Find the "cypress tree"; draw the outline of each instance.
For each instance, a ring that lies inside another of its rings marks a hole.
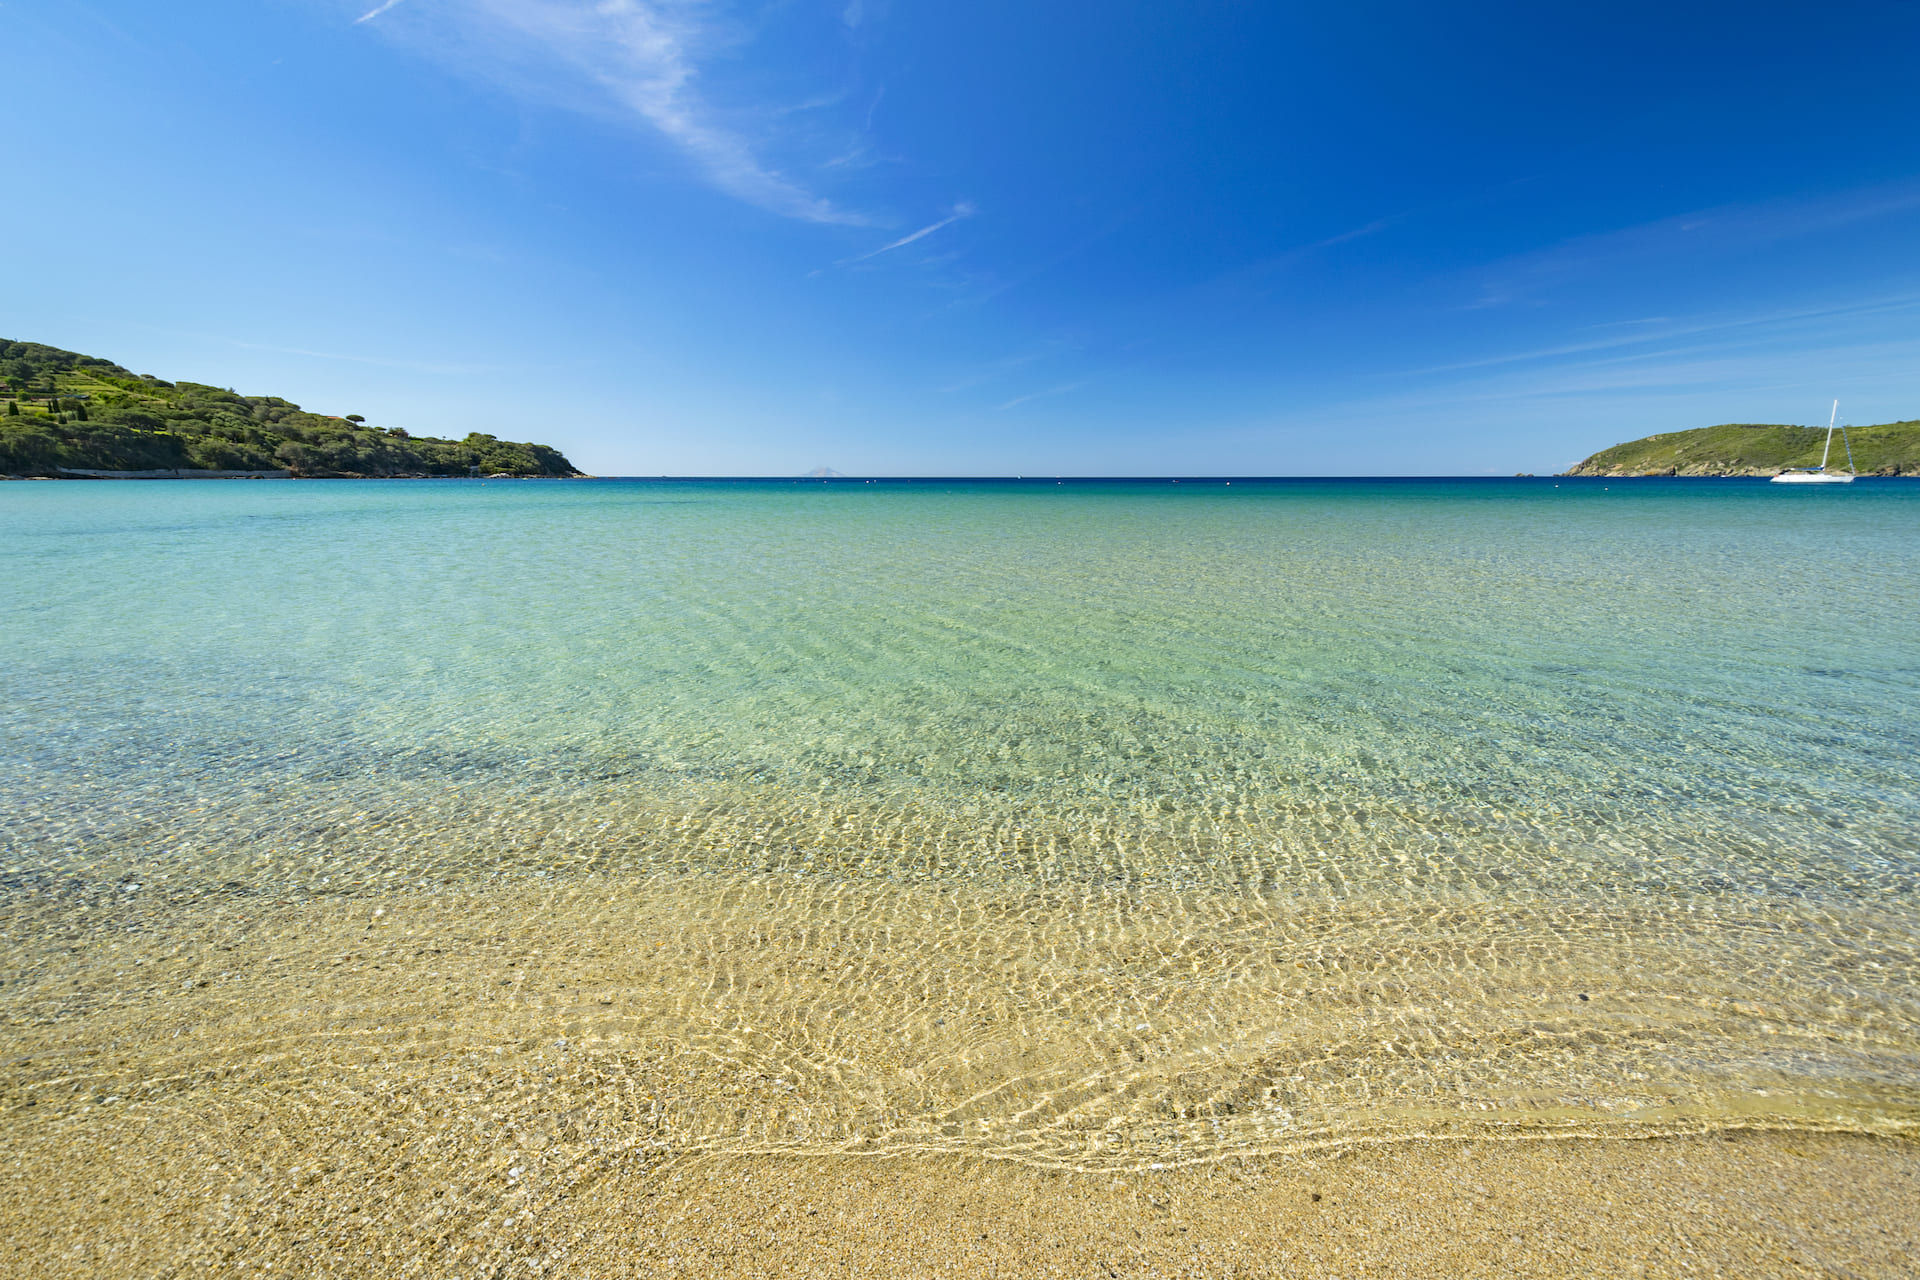
[[[75,406],[76,421],[83,422],[89,421],[89,415],[84,401],[76,401]]]
[[[8,416],[19,416],[19,410],[17,398],[8,400]]]

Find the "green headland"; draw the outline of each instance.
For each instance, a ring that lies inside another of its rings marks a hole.
[[[279,397],[241,395],[227,389],[136,374],[108,360],[34,343],[0,340],[0,475],[55,476],[74,471],[284,471],[300,477],[465,476],[469,475],[570,476],[581,474],[560,452],[546,445],[501,440],[477,431],[460,440],[412,436],[402,428],[369,426],[359,415],[335,416],[313,413]]]
[[[1727,424],[1655,435],[1603,449],[1564,473],[1578,476],[1769,476],[1790,468],[1819,467],[1827,428],[1769,424]],[[1855,470],[1861,475],[1920,475],[1920,420],[1847,428]],[[1829,469],[1845,469],[1849,460],[1840,435],[1835,432]]]

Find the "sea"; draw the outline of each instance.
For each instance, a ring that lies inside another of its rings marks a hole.
[[[1920,1129],[1920,483],[1889,478],[1797,489],[1750,479],[533,480],[82,482],[0,484],[0,1125],[87,1126],[130,1142],[262,1124],[293,1146],[330,1124],[431,1166],[494,1134],[556,1179],[684,1153],[954,1153],[1060,1169],[1153,1168],[1390,1141],[1789,1128],[1894,1134]]]

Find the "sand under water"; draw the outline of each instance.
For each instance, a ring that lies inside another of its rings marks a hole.
[[[812,1273],[1145,1275],[1584,1274],[1904,1275],[1920,1247],[1920,1141],[1806,1131],[1790,1106],[1741,1117],[1660,1098],[1660,1049],[1622,1044],[1619,1028],[1674,991],[1622,982],[1605,950],[1544,965],[1521,949],[1479,978],[1533,1015],[1495,1027],[1449,998],[1431,955],[1330,962],[1328,942],[1369,926],[1364,911],[1256,921],[1222,908],[1203,932],[1169,931],[1167,904],[1026,902],[924,889],[839,891],[772,877],[736,881],[584,877],[565,885],[382,890],[322,901],[250,896],[195,904],[47,901],[9,920],[5,1128],[0,1133],[0,1246],[11,1274],[651,1275]],[[1475,1080],[1505,1072],[1508,1114],[1490,1119],[1430,1084],[1449,1058]],[[1277,1004],[1293,1010],[1284,1035],[1232,1015]],[[976,941],[1024,934],[1030,947],[1011,955]]]
[[[791,491],[777,486],[342,485],[4,493],[9,544],[38,575],[8,579],[0,763],[0,1246],[16,1274],[1206,1274],[1911,1274],[1920,1124],[1920,669],[1909,638],[1920,582],[1906,491],[1822,497],[1684,484],[1622,506],[1597,486],[1246,487],[1199,497],[1148,490]],[[1807,609],[1819,583],[1699,585],[1701,573],[1757,546],[1775,559],[1836,545],[1866,559],[1875,588]],[[228,590],[297,547],[307,582],[296,594]]]

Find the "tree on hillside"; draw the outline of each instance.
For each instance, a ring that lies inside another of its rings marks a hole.
[[[302,475],[467,474],[472,467],[525,475],[570,475],[578,473],[555,449],[476,433],[464,441],[413,437],[403,429],[369,427],[363,415],[337,417],[308,412],[281,397],[242,396],[229,389],[189,382],[174,384],[94,357],[0,338],[0,381],[15,390],[0,426],[0,473],[49,475],[61,468],[264,470],[281,464]]]

